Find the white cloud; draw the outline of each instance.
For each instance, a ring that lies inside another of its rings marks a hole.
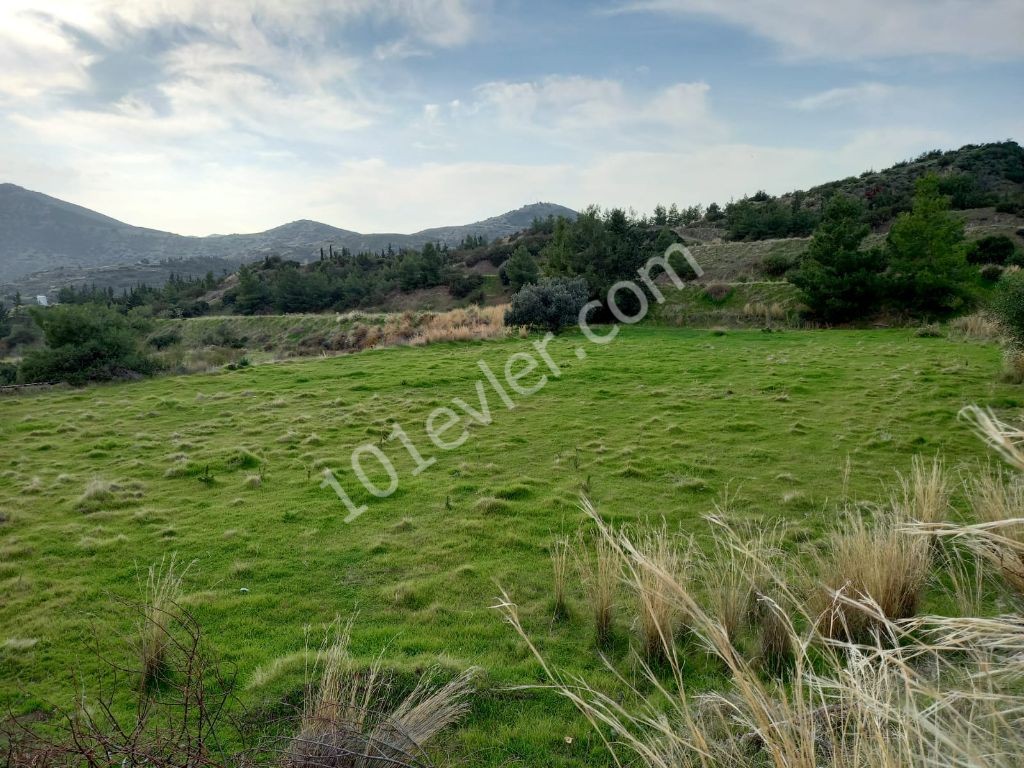
[[[928,55],[956,55],[975,58],[1016,59],[1024,57],[1024,3],[1017,0],[803,0],[628,0],[611,7],[611,11],[651,11],[686,16],[705,16],[744,28],[756,35],[777,42],[785,54],[797,57],[817,57],[831,59],[883,58]]]
[[[793,103],[796,108],[805,111],[814,111],[818,110],[852,106],[857,107],[873,107],[889,101],[901,93],[901,89],[887,84],[875,82],[867,82],[852,86],[834,88],[800,98]]]
[[[707,141],[724,129],[713,117],[708,102],[709,86],[704,82],[678,83],[654,92],[629,91],[621,81],[573,76],[550,76],[536,81],[518,82],[501,81],[485,83],[476,89],[476,100],[471,108],[476,114],[495,118],[505,130],[528,131],[561,143],[577,146],[592,143],[608,146],[690,141]]]

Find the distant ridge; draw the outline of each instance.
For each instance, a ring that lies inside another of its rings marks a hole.
[[[575,210],[551,203],[538,203],[467,225],[433,228],[410,234],[388,233],[364,234],[309,220],[294,221],[259,233],[193,237],[133,226],[83,207],[8,183],[0,184],[0,283],[13,283],[30,274],[55,271],[66,272],[170,260],[208,263],[231,269],[241,263],[273,253],[305,262],[319,254],[319,249],[330,244],[337,249],[346,248],[355,252],[388,248],[418,248],[430,241],[456,245],[468,235],[482,235],[491,240],[523,230],[536,218],[552,216],[576,217]]]

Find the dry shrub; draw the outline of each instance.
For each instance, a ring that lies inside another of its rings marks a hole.
[[[965,340],[990,341],[999,341],[1004,335],[1004,328],[997,319],[983,312],[978,312],[955,318],[948,322],[948,330],[950,338]]]
[[[164,668],[168,647],[171,641],[170,626],[175,619],[173,612],[183,593],[183,580],[194,563],[191,563],[183,569],[178,568],[176,555],[172,554],[169,559],[163,558],[159,565],[151,565],[148,570],[142,619],[139,626],[140,686],[145,689],[159,681]]]
[[[1008,346],[1003,353],[1003,368],[1002,377],[1007,383],[1018,384],[1024,383],[1024,350],[1014,346]]]
[[[621,572],[617,549],[603,536],[598,536],[593,539],[592,546],[581,533],[577,538],[576,557],[577,565],[590,605],[594,620],[597,643],[603,647],[611,640],[613,627],[614,609],[618,583]]]
[[[321,649],[313,671],[320,681],[310,689],[304,701],[300,730],[291,740],[284,763],[290,768],[369,768],[373,766],[425,766],[431,764],[424,751],[425,745],[442,730],[458,721],[469,711],[474,668],[442,685],[435,684],[433,671],[424,674],[411,692],[394,704],[394,677],[383,669],[379,659],[367,668],[358,667],[348,653],[350,626],[337,631],[334,638]]]
[[[903,619],[914,615],[927,580],[930,563],[929,545],[926,538],[909,534],[904,527],[908,521],[895,509],[869,527],[860,516],[851,516],[843,528],[833,533],[826,554],[817,561],[818,592],[816,601],[820,610],[819,628],[825,636],[832,638],[864,638],[868,631],[879,626],[875,612],[862,610],[862,604],[869,603],[875,606],[887,620]]]

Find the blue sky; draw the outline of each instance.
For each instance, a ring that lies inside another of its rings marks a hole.
[[[362,231],[401,231],[468,222],[542,199],[581,208],[590,203],[650,210],[656,202],[723,203],[761,188],[777,193],[884,166],[926,150],[1024,136],[1024,4],[1018,0],[629,0],[553,2],[509,0],[1,0],[0,5],[0,179],[79,203],[131,223],[190,234],[260,230],[303,217]]]

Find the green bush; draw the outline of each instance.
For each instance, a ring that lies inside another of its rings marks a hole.
[[[511,286],[513,291],[518,291],[524,286],[538,281],[540,272],[537,262],[524,245],[519,245],[508,260],[500,267],[499,274],[502,284]]]
[[[998,283],[992,298],[991,309],[1013,337],[1018,344],[1024,344],[1024,271],[1007,272]]]
[[[1004,267],[998,264],[985,264],[980,267],[979,273],[982,279],[986,282],[991,283],[995,283],[1001,278],[1005,271]]]
[[[105,307],[90,304],[58,306],[46,309],[36,307],[31,310],[33,318],[44,334],[47,347],[27,353],[21,365],[22,378],[27,382],[41,382],[62,381],[79,385],[87,382],[153,374],[157,368],[156,363],[140,351],[139,341],[122,315]]]
[[[456,298],[465,298],[482,287],[484,283],[484,279],[482,275],[472,273],[466,274],[456,272],[449,277],[448,284],[451,295]]]
[[[558,333],[564,328],[576,322],[580,310],[588,300],[588,289],[586,280],[582,278],[555,278],[542,280],[540,283],[527,285],[512,297],[510,308],[506,312],[504,320],[507,326],[522,326]]]
[[[765,275],[772,277],[783,277],[789,272],[797,266],[797,260],[789,256],[781,254],[772,254],[765,257],[762,262],[762,269]]]
[[[11,363],[0,362],[0,386],[14,385],[17,381],[18,367]]]
[[[1005,235],[989,235],[970,244],[966,255],[969,262],[975,264],[1004,264],[1012,261],[1016,251],[1015,243],[1011,238]]]
[[[175,327],[169,327],[158,330],[150,335],[147,340],[147,344],[157,350],[162,350],[181,341],[182,337],[179,329]]]

